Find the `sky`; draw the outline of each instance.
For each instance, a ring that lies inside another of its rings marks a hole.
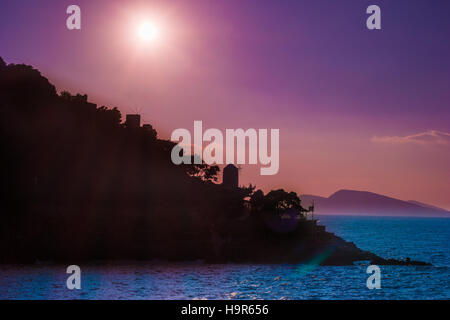
[[[172,131],[178,128],[193,130],[193,120],[202,120],[204,128],[280,129],[280,169],[276,176],[260,176],[259,165],[244,165],[240,173],[240,184],[253,184],[266,191],[279,187],[302,194],[328,196],[341,189],[349,189],[371,191],[404,200],[415,200],[450,209],[450,2],[446,1],[361,0],[283,1],[237,1],[176,0],[150,1],[83,0],[33,1],[1,1],[0,8],[0,56],[8,63],[26,63],[38,69],[59,89],[87,94],[91,102],[121,109],[122,115],[137,112],[157,129],[160,138],[169,139]],[[144,44],[137,35],[141,21],[151,21],[158,29],[156,40]],[[66,8],[73,3],[81,7],[81,30],[68,30]],[[368,30],[366,8],[374,3],[381,7],[381,30]]]

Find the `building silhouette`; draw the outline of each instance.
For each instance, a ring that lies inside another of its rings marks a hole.
[[[126,117],[126,127],[130,129],[136,129],[140,127],[140,115],[138,114],[127,114]]]
[[[232,164],[228,164],[223,170],[223,180],[222,184],[226,187],[231,188],[238,188],[238,176],[239,170],[236,166]]]

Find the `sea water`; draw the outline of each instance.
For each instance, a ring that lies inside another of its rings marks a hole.
[[[136,262],[117,262],[111,265],[81,265],[81,290],[68,290],[66,286],[66,265],[50,264],[22,265],[0,265],[0,299],[450,299],[450,219],[432,218],[321,216],[321,222],[328,230],[354,243],[363,250],[368,250],[386,258],[409,258],[422,261],[431,262],[434,266],[381,266],[381,288],[369,290],[366,285],[368,276],[366,263],[353,266],[320,266],[297,264],[260,265],[256,264],[206,264],[199,262],[192,263]]]

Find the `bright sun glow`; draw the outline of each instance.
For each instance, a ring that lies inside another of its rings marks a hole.
[[[158,30],[155,25],[149,22],[144,22],[140,24],[138,32],[139,36],[141,40],[146,42],[155,40],[157,38],[158,34]]]

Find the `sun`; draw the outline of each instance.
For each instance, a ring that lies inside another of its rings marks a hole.
[[[148,21],[147,21],[140,23],[138,30],[138,35],[140,40],[144,42],[154,41],[158,36],[158,28],[152,23]]]

